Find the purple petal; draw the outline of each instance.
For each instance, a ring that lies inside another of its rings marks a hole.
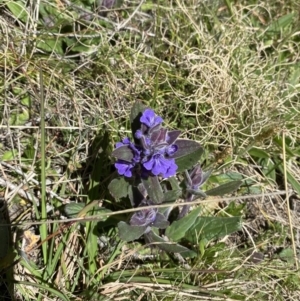
[[[155,162],[154,161],[153,157],[151,157],[150,160],[147,161],[143,163],[143,167],[147,170],[149,171],[152,170],[153,167]]]
[[[167,172],[167,171],[170,167],[170,164],[168,159],[162,158],[164,159],[157,159],[156,158],[155,163],[152,169],[152,173],[155,175],[163,174]]]
[[[140,119],[140,122],[144,123],[146,125],[150,128],[151,128],[163,122],[163,120],[159,115],[158,117],[152,109],[146,109],[143,113],[143,114]]]
[[[131,177],[132,175],[132,170],[134,166],[134,164],[125,161],[119,160],[115,163],[115,166],[119,174],[119,175],[123,175],[127,177]]]
[[[130,139],[131,138],[125,137],[121,142],[117,142],[115,146],[117,147],[115,148],[118,148],[125,145],[130,145],[131,144]]]
[[[170,165],[168,169],[167,169],[165,173],[162,174],[163,177],[166,178],[170,177],[175,175],[178,168],[178,166],[176,164],[174,159],[169,159]]]
[[[154,154],[149,161],[143,164],[146,169],[151,170],[151,172],[155,175],[163,174],[167,171],[170,166],[170,161],[160,154]]]
[[[170,156],[171,156],[178,150],[178,146],[174,144],[175,145],[170,145],[170,146],[166,148],[166,153]]]

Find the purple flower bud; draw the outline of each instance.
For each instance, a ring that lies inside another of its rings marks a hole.
[[[140,119],[140,123],[141,122],[147,126],[147,127],[151,128],[157,125],[162,123],[163,121],[163,120],[159,115],[158,117],[152,109],[146,109],[143,113]]]
[[[149,207],[150,208],[143,209],[134,213],[131,218],[129,223],[130,223],[131,226],[146,226],[151,224],[155,221],[158,210],[159,209],[155,208]],[[145,200],[143,200],[139,206],[145,206],[153,204],[149,201]]]
[[[136,131],[134,136],[136,137],[134,138],[141,139],[143,135],[143,134],[141,130],[138,130]]]
[[[203,173],[200,164],[197,164],[190,172],[189,170],[187,181],[187,187],[194,190],[198,190],[204,183],[207,179],[210,173]]]
[[[170,146],[166,148],[166,151],[167,155],[171,156],[178,150],[178,146],[176,145],[170,145]]]

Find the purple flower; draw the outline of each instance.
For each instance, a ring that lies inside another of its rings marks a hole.
[[[146,226],[151,224],[155,221],[157,212],[157,208],[155,208],[149,207],[149,208],[138,211],[133,214],[130,220],[130,225],[133,226]],[[147,205],[146,203],[142,203],[143,206]]]
[[[143,206],[149,206],[149,207],[136,212],[133,214],[129,222],[131,226],[153,226],[161,229],[165,229],[169,224],[168,220],[166,218],[163,214],[159,213],[157,208],[152,208],[153,202],[150,200],[145,199],[140,203],[139,207]],[[147,230],[145,230],[146,234]]]
[[[138,148],[131,142],[129,138],[125,137],[121,142],[116,143],[116,149],[118,149],[122,147],[124,148],[125,147],[126,152],[128,151],[131,155],[131,160],[129,161],[124,160],[119,158],[115,164],[115,166],[117,170],[120,175],[124,175],[126,177],[132,177],[132,172],[137,163],[140,161],[140,152]]]
[[[178,148],[176,141],[181,131],[169,131],[161,126],[163,119],[159,116],[157,116],[153,110],[149,108],[145,110],[140,118],[141,126],[134,134],[134,135],[138,142],[134,145],[129,138],[125,138],[116,144],[116,150],[114,150],[113,154],[118,160],[115,164],[119,174],[128,177],[132,176],[133,168],[137,165],[139,165],[139,170],[142,176],[147,176],[152,175],[156,176],[160,175],[165,178],[175,175],[177,168],[178,168],[172,156],[177,152]]]
[[[152,172],[156,176],[161,174],[164,177],[169,177],[175,175],[177,168],[178,168],[176,164],[174,159],[166,159],[164,155],[160,153],[155,153],[157,154],[152,155],[149,160],[143,163],[144,168],[147,170]]]
[[[120,175],[124,175],[126,177],[132,177],[132,171],[136,164],[128,162],[122,160],[118,160],[115,164],[115,166],[119,174]]]
[[[175,159],[169,159],[170,165],[168,169],[167,169],[165,173],[162,174],[163,177],[166,178],[170,177],[175,175],[178,168],[178,167],[175,162]]]
[[[146,109],[143,113],[140,119],[140,122],[146,125],[147,127],[152,128],[162,123],[163,121],[163,120],[159,115],[158,117],[152,109]]]
[[[208,178],[210,174],[210,172],[204,173],[203,172],[201,168],[200,164],[196,164],[193,169],[188,172],[186,182],[187,187],[193,190],[198,190],[204,183]]]

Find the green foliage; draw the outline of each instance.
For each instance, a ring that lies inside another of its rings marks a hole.
[[[3,160],[1,161],[12,161],[14,159],[18,152],[16,151],[18,150],[10,150],[12,151],[8,151],[4,152],[1,159]]]
[[[28,14],[24,1],[4,1],[9,9],[17,20],[21,20],[22,22],[26,22],[28,19]]]
[[[202,209],[201,207],[198,207],[191,212],[186,216],[179,220],[172,223],[170,227],[167,228],[166,233],[167,237],[171,240],[175,242],[178,241],[184,237],[185,237],[186,233],[194,224],[196,220]]]
[[[201,240],[210,241],[208,240],[220,238],[242,229],[241,217],[198,217],[194,224],[187,232],[184,238],[192,243],[196,243]]]
[[[193,141],[189,141],[189,143],[185,145],[185,141],[181,140],[178,144],[183,154],[184,155],[176,154],[176,163],[178,166],[178,172],[182,172],[183,170],[192,168],[200,159],[203,153],[203,150],[201,146],[197,143]]]
[[[125,179],[124,177],[119,177],[117,178],[112,180],[108,186],[108,188],[110,192],[116,200],[118,200],[127,196],[128,194],[129,184]]]
[[[223,195],[234,192],[235,191],[241,186],[243,182],[241,181],[232,181],[225,184],[223,184],[215,188],[209,190],[205,192],[208,196],[214,196]]]
[[[187,257],[192,258],[196,256],[197,254],[193,251],[183,246],[170,242],[166,242],[164,239],[157,235],[152,231],[148,232],[150,233],[145,234],[147,238],[151,243],[156,244],[160,247],[159,248],[167,252],[174,253],[179,253],[182,257],[186,258]]]
[[[135,240],[141,237],[144,233],[147,227],[147,225],[145,226],[131,226],[126,223],[121,221],[121,222],[118,223],[118,227],[120,238],[128,242]]]

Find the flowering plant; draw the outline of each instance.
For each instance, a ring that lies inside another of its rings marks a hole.
[[[127,137],[116,143],[115,149],[112,154],[116,158],[115,167],[119,176],[111,181],[108,188],[115,198],[129,197],[132,207],[140,208],[131,217],[128,223],[123,221],[118,223],[119,235],[124,241],[132,241],[143,236],[148,243],[159,243],[158,247],[168,252],[180,253],[182,256],[191,257],[195,256],[195,252],[177,243],[184,238],[188,240],[196,233],[206,229],[212,237],[220,237],[237,230],[240,228],[240,218],[227,218],[221,220],[216,217],[199,217],[201,207],[196,208],[190,212],[190,202],[200,198],[204,198],[208,195],[217,195],[231,192],[241,185],[241,181],[235,181],[204,192],[200,188],[209,177],[211,170],[204,173],[199,163],[203,150],[202,146],[195,141],[179,138],[181,132],[177,130],[170,130],[164,127],[162,117],[157,115],[153,110],[144,106],[141,102],[136,102],[131,111],[131,124],[133,140]],[[170,220],[170,214],[173,209],[172,204],[180,198],[185,201],[176,219]],[[164,208],[156,208],[157,204],[167,204],[171,205]],[[178,177],[183,172],[184,180],[180,181]]]

